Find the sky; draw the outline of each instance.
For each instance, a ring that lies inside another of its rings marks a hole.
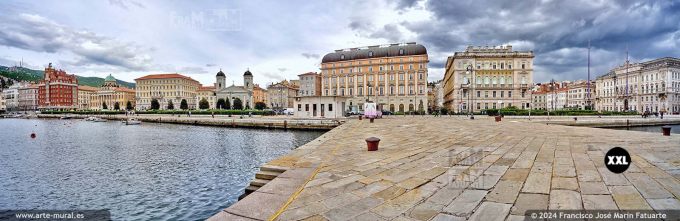
[[[590,41],[592,79],[625,62],[627,52],[632,63],[663,57],[680,57],[680,1],[582,0],[559,1],[547,0],[507,1],[503,0],[483,1],[406,0],[336,1],[331,0],[303,1],[246,0],[240,1],[166,1],[110,0],[18,1],[0,1],[0,65],[11,66],[22,60],[27,67],[41,70],[49,63],[72,74],[103,77],[111,74],[119,79],[131,82],[146,74],[179,73],[192,77],[207,86],[215,83],[215,74],[221,70],[227,74],[227,80],[239,85],[243,82],[242,75],[247,70],[253,72],[255,83],[265,85],[285,79],[297,79],[297,75],[308,72],[318,72],[322,56],[337,49],[405,42],[416,42],[427,47],[429,59],[429,81],[442,80],[447,57],[465,49],[468,45],[481,46],[512,45],[515,50],[529,50],[535,53],[534,82],[587,79],[588,46]]]

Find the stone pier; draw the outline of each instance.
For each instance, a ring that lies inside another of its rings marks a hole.
[[[455,117],[395,117],[387,119],[379,119],[374,122],[351,120],[296,150],[268,164],[291,168],[243,200],[213,216],[209,220],[523,220],[526,211],[533,209],[651,209],[655,210],[680,209],[680,135],[662,136],[661,131],[657,133],[552,125],[505,119],[495,123],[492,117],[473,120]],[[626,148],[632,157],[632,166],[623,174],[614,174],[605,167],[604,154],[615,146]],[[378,151],[367,151],[364,139],[373,136],[381,139]]]

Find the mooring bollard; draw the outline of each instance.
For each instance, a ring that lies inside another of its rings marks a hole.
[[[368,152],[369,151],[377,151],[379,145],[380,139],[376,137],[370,137],[366,139],[367,145]]]
[[[287,129],[287,120],[284,120],[284,129]]]
[[[666,125],[664,126],[662,126],[663,137],[664,136],[670,136],[671,128],[670,126]]]
[[[575,120],[573,121],[577,121],[577,117],[572,118]]]
[[[495,122],[500,122],[501,120],[501,116],[495,116]]]
[[[370,119],[370,123],[374,123],[374,118],[368,118]]]
[[[362,115],[359,115],[359,120],[362,120]]]

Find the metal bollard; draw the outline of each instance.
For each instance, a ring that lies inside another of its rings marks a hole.
[[[377,151],[379,145],[380,139],[375,137],[370,137],[366,139],[367,145],[367,150],[370,151]]]
[[[670,136],[671,128],[670,126],[666,125],[664,126],[662,126],[663,137],[664,136]]]
[[[374,123],[374,118],[368,118],[370,119],[370,123]]]

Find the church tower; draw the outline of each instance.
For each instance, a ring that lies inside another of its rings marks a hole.
[[[252,92],[254,87],[253,81],[253,77],[252,73],[248,70],[244,73],[243,78],[244,76],[244,87],[248,90]]]
[[[216,91],[218,91],[225,88],[226,86],[226,77],[224,73],[223,73],[221,69],[220,70],[216,75],[216,86],[215,84]]]

